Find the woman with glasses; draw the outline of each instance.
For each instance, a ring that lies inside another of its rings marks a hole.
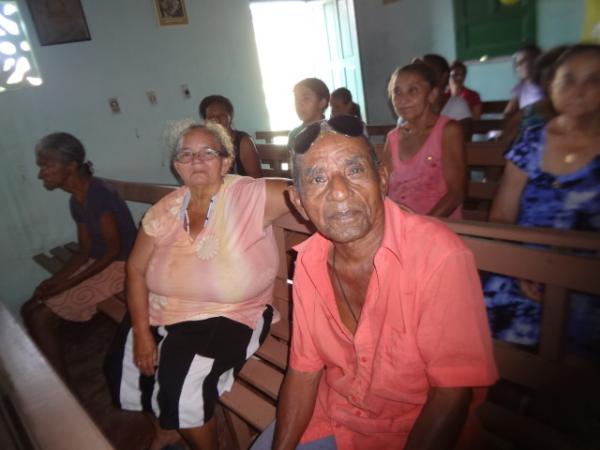
[[[219,396],[231,388],[235,373],[257,349],[267,335],[271,323],[278,318],[271,305],[274,283],[278,265],[277,247],[270,224],[288,211],[285,195],[287,180],[257,179],[228,174],[234,159],[231,141],[225,129],[219,125],[209,122],[203,125],[193,125],[180,132],[173,154],[173,164],[184,185],[162,199],[147,211],[127,266],[129,318],[125,319],[114,349],[107,360],[106,370],[117,404],[124,409],[154,412],[162,429],[177,430],[193,448],[217,448],[214,411]],[[173,439],[173,434],[159,431],[151,448],[160,448]]]
[[[400,119],[398,126],[388,133],[383,151],[382,161],[387,167],[390,175],[388,196],[397,203],[406,205],[417,213],[443,217],[461,218],[461,207],[466,190],[467,172],[464,148],[463,129],[459,123],[435,112],[439,92],[436,75],[430,67],[420,61],[394,70],[387,89],[394,108]]]

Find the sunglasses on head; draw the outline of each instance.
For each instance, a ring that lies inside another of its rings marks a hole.
[[[294,153],[299,154],[303,154],[309,149],[320,134],[329,131],[349,137],[355,137],[364,136],[366,139],[366,130],[362,121],[358,118],[354,116],[344,115],[333,117],[327,120],[323,120],[309,125],[302,130],[296,137],[294,141],[293,148]]]

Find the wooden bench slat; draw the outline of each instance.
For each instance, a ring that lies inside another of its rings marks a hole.
[[[66,263],[72,258],[73,254],[73,252],[72,252],[63,246],[59,246],[61,247],[56,247],[52,249],[48,252],[60,261],[64,263]]]
[[[262,431],[267,428],[274,419],[276,410],[274,405],[256,393],[246,387],[237,380],[233,385],[232,390],[222,395],[220,399],[221,403],[234,412],[258,430]]]
[[[278,340],[271,336],[268,336],[265,341],[257,351],[256,355],[283,370],[287,369],[288,347],[287,343]]]
[[[585,259],[580,257],[527,247],[519,245],[487,239],[462,236],[463,240],[473,251],[478,269],[553,285],[594,294],[600,296],[600,260],[592,258]],[[570,270],[564,270],[567,266]]]
[[[495,194],[499,187],[499,183],[495,182],[469,182],[468,186],[468,190],[467,197],[477,199],[491,200],[494,198]]]
[[[256,358],[250,358],[245,364],[239,374],[239,377],[249,384],[259,389],[273,399],[276,400],[278,395],[281,384],[283,381],[284,374],[278,370]]]
[[[50,257],[47,255],[42,253],[34,256],[33,259],[37,263],[47,271],[52,274],[57,273],[61,269],[64,264],[60,261],[55,258]]]
[[[283,318],[280,321],[272,325],[270,331],[272,335],[286,342],[289,342],[290,336],[290,324],[288,320]]]
[[[76,242],[70,242],[66,244],[63,246],[73,253],[75,253],[79,251],[79,244]]]

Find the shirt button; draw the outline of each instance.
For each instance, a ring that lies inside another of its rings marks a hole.
[[[360,410],[356,410],[355,413],[356,416],[362,416],[362,412]]]

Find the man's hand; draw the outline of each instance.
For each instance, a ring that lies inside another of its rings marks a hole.
[[[429,391],[427,400],[410,433],[405,450],[443,450],[452,448],[459,434],[466,419],[473,393],[471,388],[442,388],[432,387]]]

